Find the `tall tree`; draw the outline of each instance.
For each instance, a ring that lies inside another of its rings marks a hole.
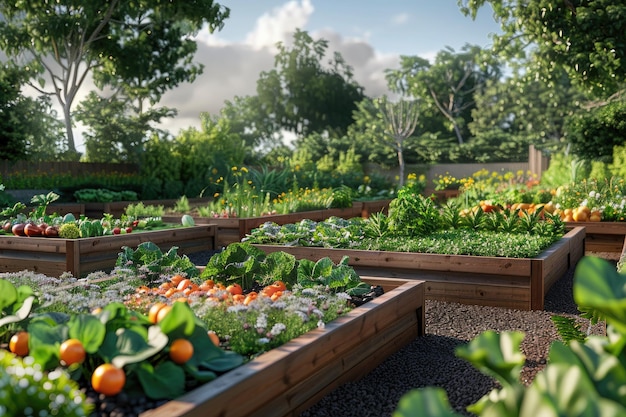
[[[84,133],[86,155],[84,161],[95,162],[140,163],[142,153],[149,136],[155,133],[163,133],[152,127],[151,123],[157,123],[163,118],[176,114],[172,110],[165,108],[150,109],[140,112],[136,112],[131,103],[116,97],[104,98],[92,91],[85,100],[78,105],[75,114],[76,119],[84,123],[88,127]]]
[[[0,159],[15,160],[54,160],[63,159],[64,144],[62,132],[59,128],[59,123],[51,109],[51,104],[47,97],[33,98],[21,95],[22,84],[27,80],[25,74],[17,68],[5,66],[0,66]]]
[[[492,5],[494,18],[500,23],[503,33],[494,37],[493,49],[499,54],[510,58],[524,56],[530,56],[537,65],[531,69],[549,79],[557,66],[564,69],[573,80],[587,87],[598,97],[607,98],[623,88],[626,81],[626,43],[623,39],[626,32],[626,2],[611,0],[565,0],[561,1],[543,0],[458,0],[459,5],[465,14],[475,18],[479,10],[486,4]]]
[[[69,150],[76,153],[72,120],[72,105],[86,79],[91,75],[99,86],[110,85],[115,89],[123,89],[127,96],[136,99],[157,101],[165,90],[194,77],[201,69],[190,62],[195,50],[195,41],[190,37],[206,23],[211,31],[221,28],[230,11],[211,0],[176,1],[144,0],[130,2],[115,0],[97,0],[91,1],[59,0],[54,2],[0,1],[0,14],[4,17],[0,24],[0,48],[15,60],[21,60],[33,79],[39,82],[30,84],[42,93],[54,95],[63,109]],[[43,74],[49,78],[53,88],[45,89]]]
[[[282,43],[278,44],[278,53],[275,59],[275,69],[262,73],[257,83],[257,92],[259,103],[265,116],[274,127],[274,131],[285,130],[304,136],[314,132],[320,133],[333,130],[338,134],[344,134],[352,121],[352,113],[356,108],[356,104],[364,98],[363,88],[354,81],[352,70],[339,53],[335,52],[325,65],[321,62],[325,58],[328,47],[328,41],[323,39],[315,40],[305,31],[297,30],[293,38],[293,45],[289,47]]]
[[[457,53],[449,47],[439,52],[432,64],[427,60],[416,56],[401,56],[400,69],[387,70],[386,77],[391,90],[432,102],[448,122],[457,139],[458,143],[463,144],[468,133],[467,125],[471,119],[471,112],[475,105],[474,95],[484,87],[487,80],[499,78],[501,74],[500,66],[493,58],[488,56],[479,46],[465,45],[461,52]]]
[[[375,102],[383,122],[383,126],[384,136],[380,138],[385,144],[393,148],[397,155],[399,168],[399,185],[404,186],[405,166],[404,152],[405,146],[405,142],[414,132],[417,125],[419,114],[419,109],[415,101],[401,100],[394,102],[389,101],[386,96]]]
[[[522,137],[539,148],[551,150],[563,149],[566,142],[565,121],[580,110],[581,106],[587,99],[580,89],[573,86],[565,71],[561,70],[560,74],[554,73],[549,81],[530,74],[515,71],[511,77],[491,81],[480,95],[476,97],[476,107],[472,112],[473,120],[469,125],[471,133],[476,137],[492,132],[498,131],[505,135]]]

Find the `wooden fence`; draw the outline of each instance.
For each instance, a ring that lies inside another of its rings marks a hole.
[[[102,172],[114,172],[128,174],[137,174],[140,168],[135,164],[105,163],[62,162],[43,162],[21,161],[14,161],[0,160],[0,174],[2,178],[8,178],[15,173],[23,173],[27,172],[31,174],[44,173],[48,175],[63,174],[70,174],[74,176],[78,176],[91,173]]]

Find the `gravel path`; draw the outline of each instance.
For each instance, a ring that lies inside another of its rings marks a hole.
[[[555,314],[574,317],[588,327],[588,322],[580,317],[572,296],[573,268],[551,288],[546,298],[545,309],[541,311],[524,311],[492,307],[484,307],[426,300],[426,335],[415,340],[410,344],[390,357],[361,380],[349,383],[334,390],[313,407],[301,414],[301,417],[345,417],[390,416],[395,409],[401,396],[411,389],[429,386],[438,386],[445,389],[452,407],[460,414],[472,416],[465,408],[476,401],[496,386],[494,380],[480,373],[468,363],[454,356],[455,347],[466,343],[485,330],[519,330],[525,332],[526,336],[522,344],[522,350],[527,360],[521,376],[523,382],[528,385],[537,372],[544,367],[551,342],[559,338],[549,317]],[[595,334],[603,334],[603,326],[599,325],[590,330]],[[593,254],[610,260],[611,254]]]

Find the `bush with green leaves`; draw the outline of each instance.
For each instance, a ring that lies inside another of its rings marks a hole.
[[[87,402],[85,395],[79,388],[77,383],[71,379],[68,373],[62,369],[47,373],[42,372],[42,367],[35,362],[33,357],[21,358],[5,350],[0,349],[0,415],[8,417],[55,415],[67,417],[76,417],[89,416],[94,406]]]
[[[388,226],[389,232],[393,234],[413,236],[425,235],[441,228],[442,224],[442,220],[440,210],[433,200],[413,191],[412,187],[404,187],[399,190],[396,198],[390,202],[388,220]]]
[[[470,362],[482,372],[496,379],[500,386],[467,408],[469,412],[482,416],[514,417],[559,416],[626,416],[626,360],[626,273],[617,271],[611,262],[595,257],[583,257],[576,268],[574,278],[574,299],[585,316],[594,324],[600,317],[606,322],[607,330],[604,336],[593,335],[589,336],[572,324],[556,326],[563,341],[552,342],[546,367],[538,373],[530,385],[524,387],[519,376],[526,359],[519,348],[525,334],[519,332],[504,332],[500,334],[493,331],[484,332],[468,344],[459,347],[456,352],[458,356]],[[426,409],[430,417],[453,417],[461,415],[451,409],[445,392],[442,388],[430,387],[411,391],[402,397],[393,417],[421,416]]]

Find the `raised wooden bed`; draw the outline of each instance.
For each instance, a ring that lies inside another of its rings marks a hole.
[[[215,249],[215,227],[211,225],[190,227],[178,227],[164,230],[137,232],[126,234],[87,238],[73,239],[34,237],[0,236],[0,269],[4,272],[18,272],[24,270],[29,270],[44,274],[48,276],[58,277],[65,272],[71,272],[73,276],[80,277],[92,272],[99,271],[110,272],[114,267],[122,246],[136,248],[140,243],[150,241],[159,246],[164,252],[177,245],[179,255]]]
[[[356,203],[350,208],[326,209],[285,214],[281,214],[244,218],[227,218],[193,217],[196,225],[208,224],[212,224],[216,226],[216,247],[224,247],[231,243],[239,242],[254,229],[266,222],[270,221],[282,225],[292,223],[296,223],[304,219],[319,221],[325,220],[332,216],[336,216],[344,218],[349,218],[362,216],[363,212],[363,207],[362,203]],[[161,217],[163,221],[169,223],[180,223],[182,214],[178,215],[170,215]]]
[[[307,258],[315,261],[327,256],[338,263],[344,255],[349,257],[349,262],[361,276],[388,276],[406,279],[426,280],[425,295],[428,299],[471,304],[504,307],[525,310],[540,310],[544,308],[544,297],[552,285],[565,274],[568,269],[574,266],[585,253],[585,227],[574,227],[559,241],[535,258],[513,258],[431,254],[401,252],[331,249],[312,247],[290,247],[275,245],[255,245],[266,252],[283,251],[293,254],[298,259]]]
[[[386,293],[326,325],[324,329],[316,329],[260,356],[248,363],[189,393],[158,408],[142,413],[141,417],[208,416],[233,417],[258,416],[296,416],[314,404],[331,391],[344,383],[359,379],[380,364],[384,359],[424,333],[424,282],[372,277],[362,277],[366,282],[384,286]]]
[[[586,252],[600,252],[621,253],[626,235],[626,222],[566,222],[567,227],[584,227],[586,231]]]

